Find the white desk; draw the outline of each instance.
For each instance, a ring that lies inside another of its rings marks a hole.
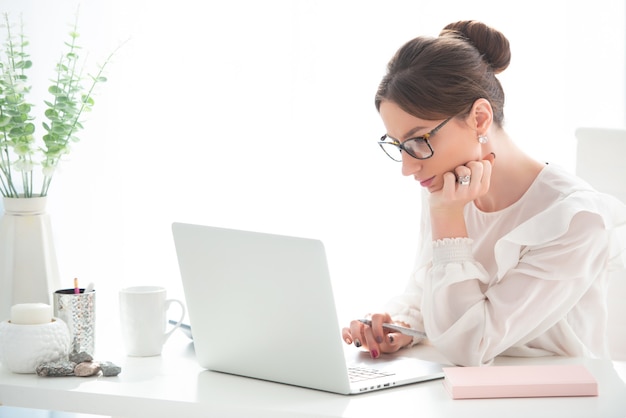
[[[14,374],[0,367],[0,404],[8,406],[101,415],[126,418],[143,417],[320,417],[392,416],[397,417],[510,417],[621,417],[626,417],[626,386],[609,361],[554,358],[533,359],[532,363],[584,362],[599,381],[600,397],[468,400],[451,400],[439,380],[352,396],[339,395],[201,370],[195,361],[192,343],[181,333],[177,331],[167,343],[161,356],[146,358],[127,358],[118,347],[106,352],[99,348],[97,358],[114,362],[122,367],[122,373],[116,377],[99,377],[83,378],[73,377],[53,378]],[[413,348],[416,356],[437,360],[439,356],[429,347]],[[529,361],[525,359],[499,358],[498,364],[512,364]]]

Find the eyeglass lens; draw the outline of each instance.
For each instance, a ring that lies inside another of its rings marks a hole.
[[[432,155],[432,151],[425,140],[422,138],[414,138],[406,141],[402,144],[402,148],[410,155],[415,158],[422,159],[428,158]],[[382,141],[380,145],[387,155],[396,161],[402,162],[402,152],[400,147],[391,142],[390,138],[386,137],[383,143]]]

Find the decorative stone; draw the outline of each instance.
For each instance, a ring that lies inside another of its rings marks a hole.
[[[109,377],[112,376],[116,376],[121,373],[121,367],[116,365],[111,362],[107,361],[103,362],[100,362],[100,368],[102,372],[103,376]]]
[[[72,362],[78,363],[89,362],[93,361],[93,358],[89,353],[85,352],[81,352],[75,353],[77,352],[73,352],[69,354],[69,360]]]
[[[86,377],[93,376],[99,373],[101,369],[99,363],[90,361],[85,362],[77,363],[74,369],[74,375],[80,377]]]
[[[52,377],[57,377],[70,376],[74,375],[74,370],[77,364],[69,361],[63,360],[63,361],[43,363],[36,367],[36,371],[37,375],[43,377],[47,376]]]
[[[116,376],[121,373],[121,367],[109,361],[104,362],[89,360],[76,363],[75,359],[86,358],[91,358],[91,355],[84,353],[74,353],[69,355],[69,360],[62,360],[54,362],[46,362],[39,365],[36,369],[37,375],[44,377],[48,376],[53,377],[70,376],[87,377],[101,374],[106,377]]]

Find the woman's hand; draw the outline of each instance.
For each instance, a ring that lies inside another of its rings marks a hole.
[[[347,344],[353,344],[357,347],[361,347],[369,351],[372,358],[378,358],[381,353],[390,353],[398,351],[401,348],[408,345],[412,342],[413,338],[400,333],[389,331],[383,328],[383,323],[394,323],[389,314],[373,314],[370,316],[371,322],[371,327],[357,320],[351,321],[350,326],[342,329],[342,337]],[[405,324],[397,324],[399,325],[408,326]]]
[[[462,238],[468,236],[464,218],[464,209],[465,205],[485,195],[489,191],[493,163],[495,155],[491,153],[481,161],[471,161],[461,166],[456,167],[452,172],[448,172],[443,175],[444,183],[441,190],[431,193],[429,197],[429,205],[433,240],[448,238]]]
[[[491,177],[494,154],[488,154],[483,160],[477,161],[471,161],[463,165],[456,167],[453,171],[443,174],[444,183],[442,189],[430,195],[430,207],[431,211],[447,211],[463,209],[466,204],[486,194],[489,189]]]

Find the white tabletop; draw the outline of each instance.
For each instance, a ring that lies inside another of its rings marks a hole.
[[[582,359],[549,358],[531,359],[500,358],[496,364],[583,362],[599,381],[599,397],[463,400],[452,400],[442,386],[442,379],[358,395],[346,396],[202,370],[195,361],[192,342],[180,332],[175,332],[167,343],[161,356],[141,358],[126,357],[117,345],[107,351],[99,346],[96,359],[113,361],[122,367],[122,373],[116,377],[73,377],[53,378],[14,374],[0,367],[0,405],[130,418],[135,417],[326,417],[384,416],[405,417],[419,416],[436,417],[529,417],[626,417],[626,386],[610,361]],[[442,359],[431,347],[418,347],[411,350],[415,356],[433,360]],[[623,363],[617,363],[623,373]]]

